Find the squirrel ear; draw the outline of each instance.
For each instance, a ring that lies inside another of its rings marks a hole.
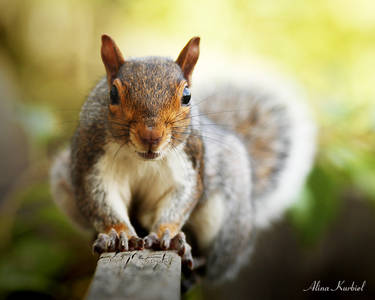
[[[119,49],[115,43],[112,39],[112,38],[107,35],[103,34],[102,36],[102,40],[101,55],[107,74],[107,78],[109,86],[111,86],[113,81],[117,75],[118,72],[121,66],[125,61]]]
[[[200,38],[198,37],[193,37],[186,45],[180,53],[176,61],[176,62],[180,67],[183,73],[185,78],[188,82],[189,87],[191,83],[191,76],[194,68],[199,57],[199,48]]]

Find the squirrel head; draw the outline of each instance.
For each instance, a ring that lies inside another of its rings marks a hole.
[[[193,37],[186,45],[180,53],[176,61],[161,57],[148,57],[125,60],[115,42],[108,35],[102,35],[102,42],[101,55],[107,74],[107,80],[109,89],[108,106],[108,119],[109,129],[116,142],[126,145],[139,157],[146,159],[156,159],[162,157],[169,151],[174,149],[188,138],[190,131],[190,90],[192,73],[199,56],[199,37]]]

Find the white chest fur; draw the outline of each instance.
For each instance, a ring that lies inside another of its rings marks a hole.
[[[132,203],[136,199],[140,213],[139,220],[144,227],[150,228],[152,224],[154,213],[158,207],[158,203],[180,186],[185,184],[189,168],[191,164],[186,155],[183,151],[172,151],[162,159],[154,161],[147,161],[143,160],[132,153],[124,146],[120,149],[120,145],[115,143],[109,143],[105,149],[105,153],[96,164],[96,173],[100,180],[102,187],[106,194],[106,201],[122,219],[128,219],[127,211]]]

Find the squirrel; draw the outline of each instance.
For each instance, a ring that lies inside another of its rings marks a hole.
[[[92,230],[98,234],[92,248],[96,253],[148,249],[176,250],[181,257],[186,270],[200,270],[200,276],[208,282],[219,282],[234,277],[247,261],[255,240],[256,232],[280,216],[292,204],[312,165],[315,146],[314,125],[297,96],[266,85],[258,85],[250,80],[240,87],[226,83],[214,87],[198,102],[192,89],[192,74],[199,57],[200,37],[193,37],[182,50],[176,60],[162,57],[148,57],[125,59],[112,38],[102,34],[101,56],[107,74],[90,93],[80,112],[78,125],[69,147],[58,154],[51,168],[51,190],[56,203],[81,228]],[[207,108],[203,111],[198,107],[203,103]]]

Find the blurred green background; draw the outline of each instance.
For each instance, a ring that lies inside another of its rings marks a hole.
[[[239,61],[265,61],[279,71],[296,80],[306,91],[320,129],[318,150],[316,164],[298,203],[289,211],[287,220],[280,223],[280,232],[270,233],[275,251],[265,257],[267,263],[276,266],[278,241],[292,240],[283,249],[284,258],[298,252],[300,262],[310,261],[310,265],[322,265],[312,276],[308,267],[296,270],[295,277],[304,278],[304,282],[294,282],[295,289],[299,291],[310,285],[309,278],[321,279],[319,274],[330,274],[326,280],[367,280],[367,293],[371,296],[375,289],[374,258],[369,254],[375,252],[374,226],[375,206],[375,4],[374,0],[318,0],[314,1],[270,0],[161,1],[141,0],[136,1],[72,0],[51,1],[45,0],[0,0],[0,168],[0,298],[15,299],[34,295],[41,299],[79,299],[84,295],[95,267],[95,260],[90,251],[91,238],[77,232],[55,206],[51,199],[48,182],[48,168],[53,155],[69,141],[77,122],[80,107],[95,82],[105,73],[99,54],[101,33],[107,33],[115,39],[125,56],[165,55],[175,57],[191,36],[198,35],[202,37],[200,62],[215,54]],[[188,295],[188,299],[203,299],[215,292],[197,288]],[[272,277],[265,272],[263,276],[249,275],[248,280],[242,276],[236,284]],[[340,257],[352,251],[353,261],[345,257],[335,265],[330,257]],[[328,265],[332,269],[341,264],[346,267],[342,274],[339,267],[333,274],[324,271]],[[237,288],[237,299],[249,296],[249,290]],[[296,268],[292,260],[289,265],[278,266],[277,272],[283,274],[283,268]],[[289,295],[287,290],[273,287],[275,293]],[[319,263],[311,256],[313,251],[320,251]],[[271,295],[259,290],[260,295],[266,300]],[[364,248],[374,250],[367,255],[359,251]],[[317,296],[300,293],[298,298]],[[332,254],[323,259],[326,252]],[[294,279],[290,276],[291,288]],[[354,230],[343,230],[349,226]],[[262,260],[256,253],[255,259]]]

